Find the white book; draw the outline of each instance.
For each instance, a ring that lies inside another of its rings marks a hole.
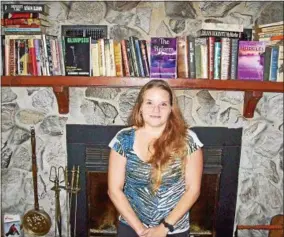
[[[114,49],[114,41],[113,39],[109,39],[110,53],[110,76],[116,76],[115,60]]]
[[[230,45],[231,43],[230,38],[222,38],[221,41],[221,80],[228,80],[229,78],[230,60],[230,53],[231,49]]]
[[[266,24],[262,24],[258,25],[258,28],[262,28],[269,27],[273,26],[284,25],[284,21],[278,21],[280,22],[275,22]]]
[[[99,45],[97,41],[93,42],[92,40],[91,49],[91,56],[92,72],[92,76],[100,76],[99,63]]]
[[[226,31],[239,32],[243,32],[243,25],[237,24],[218,23],[210,23],[202,22],[201,25],[201,29],[205,30],[209,30]]]

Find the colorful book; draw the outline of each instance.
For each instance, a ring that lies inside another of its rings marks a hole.
[[[176,38],[170,38],[154,37],[156,38],[151,38],[151,56],[150,77],[153,78],[176,78],[177,76],[177,43]]]
[[[238,79],[241,80],[258,80],[262,81],[263,79],[264,65],[264,55],[266,43],[261,41],[239,41],[239,45],[238,66]]]
[[[215,42],[214,45],[214,75],[213,79],[220,79],[221,77],[221,42]]]
[[[91,38],[89,37],[65,37],[65,71],[67,76],[90,76],[90,50]]]
[[[21,219],[20,215],[10,214],[4,214],[3,221],[3,228],[4,236],[16,236],[20,237],[24,235],[23,234],[21,228]]]
[[[30,13],[39,13],[47,15],[49,14],[49,9],[50,9],[48,5],[46,4],[18,4],[10,3],[8,4],[3,4],[3,12],[6,13],[14,13],[16,12],[21,13],[25,12]]]

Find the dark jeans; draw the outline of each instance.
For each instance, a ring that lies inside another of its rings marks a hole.
[[[130,226],[125,224],[121,222],[119,222],[118,227],[117,233],[117,237],[138,237],[138,236],[134,230]],[[177,233],[179,234],[166,235],[169,237],[188,237],[189,235],[189,231],[185,231],[187,232]]]

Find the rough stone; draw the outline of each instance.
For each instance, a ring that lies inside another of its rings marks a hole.
[[[263,10],[258,18],[256,22],[258,24],[267,24],[275,22],[283,21],[283,17],[284,11],[283,12],[284,6],[284,5],[283,1],[277,2],[273,1],[275,2],[270,2]]]
[[[1,112],[1,126],[2,132],[8,131],[8,130],[12,129],[15,125],[15,115],[19,109],[19,107],[17,103],[8,103],[10,104],[6,104],[2,105]]]
[[[127,90],[123,93],[120,95],[119,102],[119,115],[123,122],[126,124],[129,116],[132,110],[138,95],[138,90],[132,89],[128,89],[130,90]]]
[[[233,105],[237,105],[242,103],[244,99],[244,93],[240,92],[232,91],[223,91],[219,93],[218,98],[222,101],[227,102]]]
[[[28,147],[21,146],[16,150],[11,159],[11,167],[16,168],[23,169],[21,170],[31,171],[31,165],[32,167],[31,160],[31,152],[26,148]]]
[[[109,10],[105,18],[105,20],[109,22],[110,23],[118,25],[127,25],[132,19],[134,15],[133,13],[129,12],[120,12]]]
[[[146,33],[148,34],[150,30],[151,18],[152,13],[152,9],[150,8],[137,8],[136,13],[136,17],[137,15],[135,22],[135,26],[136,26],[141,29]]]
[[[29,96],[33,94],[35,92],[40,90],[40,88],[36,87],[30,87],[26,89]]]
[[[163,4],[165,4],[165,12],[167,17],[177,19],[187,19],[185,18],[195,19],[197,16],[196,11],[193,6],[193,3],[191,2],[181,2],[167,1]]]
[[[72,19],[77,21],[78,22],[83,21],[81,22],[85,22],[97,24],[102,20],[103,20],[106,14],[107,8],[105,2],[99,1],[79,2],[74,1],[72,4],[68,17],[68,19]]]
[[[132,28],[126,26],[122,26],[116,25],[112,27],[110,27],[110,38],[114,39],[115,40],[120,41],[124,39],[128,39],[130,36],[134,36],[140,39],[142,38],[141,33],[136,30]]]
[[[54,102],[54,95],[51,91],[47,89],[44,89],[37,92],[37,93],[33,95],[32,100],[32,104],[34,108],[40,110],[38,111],[48,112],[52,109]]]
[[[43,120],[45,115],[42,113],[37,111],[31,110],[21,110],[16,114],[16,118],[23,124],[27,124],[34,125],[42,121]]]
[[[1,90],[1,103],[6,103],[14,101],[16,98],[17,100],[17,95],[10,89],[12,88],[6,87],[2,87]]]
[[[169,23],[170,29],[177,34],[179,34],[185,30],[185,20],[177,20],[171,19]]]
[[[129,11],[133,9],[138,5],[140,1],[108,1],[107,3],[107,7],[112,9],[116,11]]]
[[[156,35],[158,35],[160,37],[173,37],[173,36],[169,28],[165,22],[163,21],[162,21],[159,26],[156,30]]]
[[[46,117],[40,125],[40,127],[43,133],[52,136],[56,136],[63,135],[66,122],[67,118],[64,118],[53,115]]]
[[[225,17],[229,11],[230,11],[236,6],[240,4],[240,2],[226,2],[222,1],[224,2],[199,2],[199,7],[204,17]]]
[[[11,160],[11,158],[13,154],[13,152],[11,148],[7,146],[7,141],[5,146],[1,148],[1,168],[3,168],[1,169],[8,168]]]
[[[11,144],[15,145],[19,145],[23,143],[29,139],[30,137],[30,132],[17,126],[16,125],[13,129],[9,139],[11,139]]]
[[[220,122],[224,125],[226,125],[232,127],[236,127],[236,125],[238,122],[240,117],[242,117],[239,110],[236,109],[231,107],[228,107],[226,110],[220,113]],[[240,125],[239,127],[241,127]]]
[[[85,96],[88,98],[97,98],[109,100],[113,100],[118,94],[121,90],[120,88],[104,88],[88,87],[85,92]]]

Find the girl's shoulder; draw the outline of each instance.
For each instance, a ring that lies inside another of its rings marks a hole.
[[[198,136],[193,130],[189,129],[187,131],[187,139],[189,144],[195,144],[200,147],[204,146],[203,145],[203,143],[199,140]]]
[[[120,140],[123,139],[125,139],[127,137],[133,136],[134,128],[132,125],[131,127],[127,127],[123,128],[116,133],[115,137]]]

